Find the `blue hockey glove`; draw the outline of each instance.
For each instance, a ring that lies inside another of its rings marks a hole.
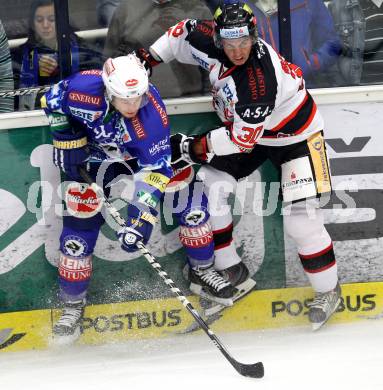
[[[53,132],[53,159],[54,165],[58,167],[67,174],[70,179],[79,181],[83,180],[78,172],[78,168],[86,162],[89,156],[89,152],[87,146],[87,138],[83,133],[71,134],[65,134],[57,132]]]
[[[154,225],[157,220],[156,215],[158,214],[156,210],[149,208],[150,212],[141,210],[137,207],[130,204],[128,207],[128,214],[126,222],[126,227],[117,232],[117,236],[121,244],[122,249],[128,252],[134,252],[138,250],[136,245],[137,241],[142,241],[144,245],[149,241]]]

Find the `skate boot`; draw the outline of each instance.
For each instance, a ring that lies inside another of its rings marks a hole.
[[[309,316],[309,320],[312,324],[313,331],[319,329],[329,318],[337,309],[341,301],[341,289],[339,281],[336,286],[333,290],[327,292],[321,293],[317,292],[312,303],[310,305],[308,316]]]
[[[224,278],[232,284],[237,290],[236,294],[233,297],[233,303],[239,300],[252,291],[256,284],[255,280],[250,277],[249,271],[246,265],[242,262],[241,262],[219,272],[222,276]],[[225,307],[221,305],[214,304],[210,304],[209,307],[205,307],[204,313],[206,316],[210,316],[224,309]]]
[[[194,293],[209,300],[217,302],[225,306],[231,306],[233,303],[232,298],[238,290],[232,286],[230,282],[224,279],[214,268],[213,264],[206,267],[199,266],[190,268],[189,272],[190,290]]]
[[[80,327],[84,312],[86,301],[85,299],[73,302],[66,302],[64,307],[60,318],[54,326],[53,328],[53,332],[55,340],[59,342],[65,344],[74,342],[80,335]]]

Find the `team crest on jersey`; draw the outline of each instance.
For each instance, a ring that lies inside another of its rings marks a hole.
[[[206,208],[202,207],[197,207],[199,208],[191,208],[186,211],[187,212],[182,215],[183,224],[187,226],[192,227],[198,226],[204,223],[208,220],[208,216]]]
[[[85,240],[79,236],[69,235],[70,236],[65,236],[62,246],[65,253],[67,255],[74,257],[79,257],[83,256],[86,252],[88,248],[88,246]]]
[[[87,184],[83,183],[71,182],[67,187],[65,195],[65,201],[67,208],[68,213],[78,218],[89,218],[97,214],[101,210],[102,206],[102,200],[98,197],[96,192],[92,187]]]

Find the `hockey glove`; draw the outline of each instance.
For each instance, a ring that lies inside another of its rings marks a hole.
[[[174,170],[178,170],[186,167],[195,163],[199,164],[203,164],[209,161],[208,153],[207,140],[206,136],[187,136],[181,133],[176,133],[170,137],[172,156],[172,166]]]
[[[128,214],[126,223],[126,227],[125,227],[117,232],[117,236],[121,244],[122,249],[128,252],[134,252],[138,250],[136,243],[141,240],[145,245],[149,241],[153,228],[153,227],[157,220],[156,215],[158,214],[156,210],[149,208],[150,212],[141,210],[137,207],[130,204],[128,207]]]
[[[139,48],[133,52],[140,60],[144,66],[148,73],[149,77],[152,75],[152,71],[154,66],[156,66],[162,62],[160,59],[156,59],[150,52],[143,48]]]
[[[78,181],[83,181],[78,172],[79,166],[85,164],[89,156],[89,152],[87,146],[87,138],[84,133],[70,134],[65,134],[58,132],[53,132],[53,159],[54,165],[60,168],[64,172],[65,172],[70,179]]]

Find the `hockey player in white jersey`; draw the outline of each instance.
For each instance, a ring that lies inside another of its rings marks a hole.
[[[264,41],[258,38],[256,20],[249,6],[238,0],[224,0],[216,10],[213,21],[202,21],[190,19],[181,21],[155,42],[148,51],[142,49],[137,53],[150,66],[175,59],[181,62],[198,65],[209,71],[215,109],[223,123],[222,127],[211,130],[200,136],[186,137],[179,134],[172,144],[172,153],[203,165],[199,172],[204,178],[207,194],[213,183],[221,179],[231,183],[234,191],[237,181],[248,176],[266,160],[270,160],[280,173],[281,190],[283,198],[284,229],[295,241],[302,265],[315,293],[309,312],[309,319],[315,330],[322,326],[339,306],[341,293],[332,241],[324,226],[322,210],[318,206],[318,198],[331,193],[331,182],[323,133],[324,123],[315,103],[305,86],[301,68],[288,62]],[[236,252],[232,238],[233,223],[231,213],[218,217],[210,210],[215,247],[215,268],[223,274],[225,270],[242,263]],[[221,193],[221,204],[226,204],[229,193]]]

